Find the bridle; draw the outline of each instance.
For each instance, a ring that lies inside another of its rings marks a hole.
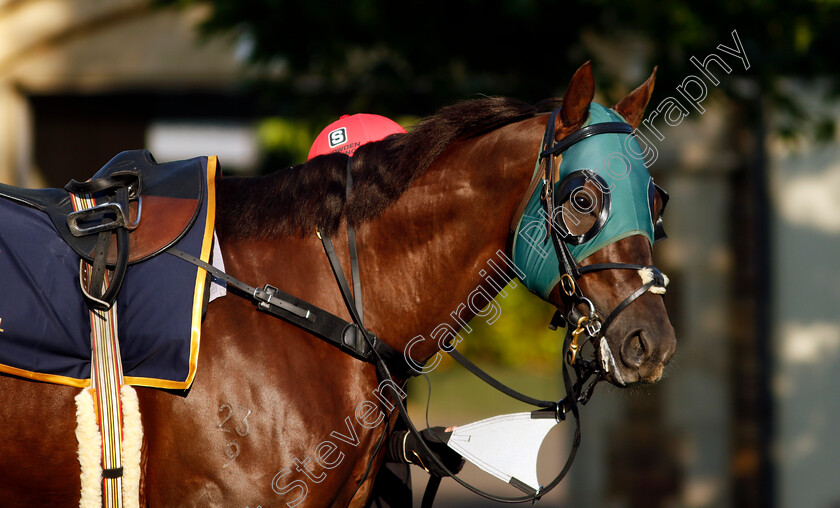
[[[564,241],[550,219],[555,216],[555,158],[577,143],[592,136],[609,133],[632,134],[633,130],[629,124],[622,122],[598,123],[583,127],[558,142],[554,140],[556,118],[560,111],[559,107],[552,112],[548,120],[536,167],[544,166],[544,177],[540,179],[537,171],[529,188],[537,189],[542,182],[541,199],[547,219],[547,226],[558,260],[563,308],[558,307],[549,326],[552,330],[565,324],[564,351],[568,351],[565,359],[575,369],[576,379],[573,383],[567,369],[562,369],[566,396],[557,402],[537,399],[518,392],[497,380],[464,357],[454,347],[447,351],[450,356],[475,375],[501,392],[524,403],[540,408],[534,414],[541,413],[540,418],[550,414],[559,421],[564,420],[569,412],[575,417],[576,428],[568,458],[562,469],[552,481],[537,492],[526,491],[526,495],[515,497],[497,496],[476,487],[456,476],[441,463],[430,449],[409,417],[402,400],[397,397],[396,402],[403,422],[438,468],[444,471],[458,483],[480,496],[499,502],[512,503],[535,501],[558,485],[569,471],[581,440],[578,404],[587,404],[596,385],[603,377],[603,372],[595,360],[586,360],[578,353],[581,346],[581,337],[585,335],[584,342],[603,338],[608,328],[619,313],[651,288],[665,286],[666,280],[655,267],[624,263],[603,263],[579,267]],[[583,295],[577,281],[584,274],[609,269],[650,270],[652,277],[626,298],[602,321],[590,299]],[[372,338],[362,323],[361,300],[353,298],[330,239],[322,233],[321,237],[349,313],[364,339],[371,342]],[[348,226],[354,294],[361,296],[353,228]],[[423,498],[423,507],[430,507],[441,478],[432,475]],[[380,377],[391,379],[387,363],[376,353],[374,357]],[[351,179],[351,160],[347,160],[348,196]],[[581,313],[579,309],[581,305],[587,306],[587,312]],[[529,191],[523,199],[527,202],[531,197]],[[661,220],[657,220],[657,229],[661,232]],[[584,384],[594,376],[594,380],[584,388]],[[518,209],[525,210],[522,204]]]
[[[584,359],[578,352],[585,342],[595,343],[606,336],[607,331],[618,315],[632,303],[653,287],[665,288],[666,279],[656,267],[625,263],[600,263],[579,267],[555,221],[558,211],[555,188],[557,183],[557,173],[555,169],[555,159],[574,145],[587,138],[601,134],[633,134],[633,127],[623,122],[608,122],[592,124],[581,128],[559,141],[555,141],[555,128],[557,116],[560,112],[559,108],[552,112],[547,123],[537,164],[545,166],[544,173],[535,172],[535,179],[542,176],[542,189],[541,200],[546,219],[546,227],[557,255],[560,275],[560,293],[562,304],[554,314],[549,326],[553,330],[565,325],[567,332],[566,362],[575,369],[577,379],[572,391],[578,402],[585,404],[591,396],[597,383],[603,378],[604,372],[597,361]],[[577,282],[585,274],[615,269],[640,271],[647,270],[651,278],[623,300],[602,320],[591,300],[585,296]],[[654,240],[663,239],[665,235],[660,214],[655,221]],[[663,208],[668,199],[663,189],[656,187],[663,197]],[[594,376],[594,381],[584,389],[583,385]],[[587,311],[581,312],[580,307],[584,307]]]
[[[611,133],[632,134],[631,126],[623,122],[598,123],[583,127],[558,142],[553,139],[559,107],[549,117],[531,185],[515,215],[513,225],[517,222],[533,192],[539,191],[550,237],[557,256],[562,307],[558,307],[549,325],[552,330],[565,325],[566,331],[563,349],[566,353],[566,360],[575,370],[576,379],[573,383],[567,369],[563,368],[563,379],[566,396],[558,401],[541,400],[522,394],[497,380],[451,348],[447,353],[476,376],[506,395],[538,408],[531,417],[565,420],[567,413],[573,413],[576,425],[569,455],[562,469],[552,481],[537,492],[516,485],[527,494],[516,497],[497,496],[476,487],[456,476],[436,457],[412,422],[400,397],[393,398],[402,420],[435,465],[466,488],[481,496],[498,502],[511,503],[535,501],[558,485],[569,471],[581,440],[579,406],[587,403],[604,373],[595,360],[584,359],[578,352],[585,342],[602,339],[617,315],[651,288],[664,287],[668,280],[654,267],[623,263],[603,263],[579,267],[557,227],[551,223],[557,209],[555,190],[555,158],[577,143],[592,136]],[[259,309],[293,324],[326,341],[357,358],[374,364],[381,379],[406,379],[417,372],[407,365],[402,352],[394,349],[365,328],[354,227],[347,225],[351,265],[352,293],[329,235],[318,233],[352,321],[347,321],[271,286],[253,287],[219,270],[198,258],[170,247],[167,252],[200,267],[252,299]],[[584,295],[577,283],[581,276],[597,271],[610,269],[649,270],[650,278],[625,299],[602,320],[591,300]],[[430,507],[441,477],[431,476],[422,507]],[[364,483],[387,433],[379,438],[359,488]],[[346,192],[348,199],[352,189],[351,158],[347,160]],[[664,237],[660,218],[654,221],[656,238]],[[667,198],[667,193],[657,188],[663,195],[663,204]],[[544,166],[542,177],[539,169]]]

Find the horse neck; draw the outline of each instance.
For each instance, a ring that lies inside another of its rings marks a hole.
[[[479,137],[455,143],[444,152],[381,217],[361,227],[359,233],[361,276],[366,289],[366,325],[395,348],[403,350],[408,342],[420,335],[435,340],[426,340],[412,347],[412,358],[425,360],[439,349],[438,340],[466,326],[466,322],[485,307],[507,282],[505,272],[510,270],[505,252],[511,220],[529,185],[545,119],[536,118],[504,127]]]

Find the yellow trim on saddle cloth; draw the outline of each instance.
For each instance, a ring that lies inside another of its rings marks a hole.
[[[38,373],[1,364],[0,365],[0,372],[26,379],[55,384],[59,384],[81,388],[90,387],[90,379],[79,379],[65,376],[49,374]]]
[[[190,355],[188,377],[183,381],[176,381],[127,376],[124,379],[126,384],[130,385],[169,389],[186,389],[190,387],[194,379],[197,366],[200,342],[202,314],[204,301],[204,296],[208,274],[203,268],[197,268],[192,315]],[[208,156],[207,161],[207,204],[205,228],[200,259],[205,262],[209,263],[212,250],[215,221],[215,180],[218,167],[218,156]]]
[[[38,381],[72,386],[82,388],[91,387],[91,379],[79,379],[65,376],[35,372],[6,365],[0,364],[0,372],[7,373],[24,378]],[[78,211],[81,208],[91,208],[95,203],[91,199],[81,196],[72,196],[71,201],[74,211]],[[94,374],[93,367],[91,363],[91,378]]]
[[[184,381],[161,380],[152,378],[128,376],[124,377],[124,383],[129,385],[168,389],[186,389],[190,387],[194,379],[197,365],[200,342],[201,322],[205,290],[206,273],[202,268],[197,268],[191,326],[191,338],[189,368],[189,373]],[[205,229],[203,237],[202,249],[200,259],[209,263],[212,250],[213,234],[215,226],[215,180],[219,167],[217,156],[208,156],[207,161],[206,177],[207,187],[207,205]],[[26,379],[81,388],[87,388],[91,386],[91,380],[53,374],[39,373],[6,365],[0,363],[0,372]]]

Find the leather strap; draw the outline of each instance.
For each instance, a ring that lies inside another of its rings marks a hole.
[[[402,353],[368,332],[372,348],[356,325],[348,322],[329,312],[267,284],[262,289],[248,285],[198,258],[171,246],[166,252],[205,270],[252,300],[260,310],[290,323],[337,347],[346,353],[360,360],[376,364],[378,356],[389,365],[389,370],[401,379],[407,379],[417,374],[405,361]]]
[[[578,269],[581,275],[598,271],[612,269],[618,269],[639,270],[645,268],[653,268],[655,267],[642,265],[626,263],[600,263],[583,266]]]
[[[353,322],[362,327],[362,318],[347,282],[347,281],[333,245],[328,235],[320,233],[322,244],[329,260],[331,268],[338,284],[339,284],[341,294],[345,304],[350,312]]]
[[[172,247],[165,252],[189,262],[203,269],[224,282],[229,286],[235,288],[248,295],[265,311],[270,312],[276,308],[303,320],[316,321],[316,313],[311,310],[317,307],[304,308],[296,298],[268,285],[261,289],[249,285],[229,275],[197,257]]]
[[[481,369],[454,349],[447,353],[455,360],[468,370],[494,388],[503,393],[511,397],[524,403],[543,408],[558,409],[558,402],[536,399],[523,394],[505,385]]]
[[[546,157],[559,155],[573,145],[589,137],[604,133],[622,133],[633,134],[633,127],[623,122],[605,122],[590,125],[582,128],[572,133],[542,152],[541,157]]]
[[[653,280],[641,286],[627,297],[617,306],[612,311],[602,325],[602,329],[606,330],[613,320],[617,317],[620,312],[647,291],[651,287],[655,284]]]
[[[131,188],[133,197],[140,194],[141,177],[139,171],[117,171],[106,177],[97,178],[82,183],[72,179],[64,187],[66,191],[76,194],[92,194],[111,191],[123,188]]]
[[[435,497],[441,482],[442,477],[434,474],[431,474],[427,483],[421,503],[421,508],[432,508]]]
[[[87,294],[97,299],[102,300],[105,275],[107,255],[110,246],[111,234],[111,230],[98,233],[97,238],[96,247],[94,253],[94,260],[90,274],[90,284]]]
[[[102,310],[107,310],[113,305],[120,290],[126,273],[129,256],[129,231],[124,227],[113,227],[115,228],[99,232],[96,241],[92,267],[89,273],[90,284],[88,288],[82,287],[82,292],[88,306],[93,309]],[[116,239],[117,257],[113,272],[109,278],[107,287],[104,282],[107,269],[107,261],[112,232]],[[118,181],[114,184],[116,191],[112,202],[121,203],[126,210],[128,209],[129,195],[128,186]],[[81,189],[95,188],[99,179],[83,183],[83,184],[73,181],[66,186]],[[74,198],[82,194],[74,194],[73,205],[83,200]]]
[[[601,263],[584,266],[578,269],[581,275],[598,271],[615,269],[638,270],[647,268],[651,269],[654,275],[653,280],[644,284],[638,288],[614,308],[602,324],[602,330],[606,330],[619,313],[634,301],[640,297],[652,287],[657,286],[662,286],[664,283],[662,275],[656,267],[625,263]]]
[[[360,339],[367,343],[373,353],[369,360],[376,365],[380,379],[392,379],[391,370],[377,350],[374,338],[361,323],[361,318],[354,301],[333,245],[328,235],[320,232],[321,240],[340,290],[346,307],[351,316],[352,321],[355,325],[355,332]],[[393,362],[390,366],[404,372],[410,369],[399,351],[396,366]],[[400,374],[399,378],[403,380],[408,379],[408,377],[401,377],[406,374]],[[416,374],[411,370],[410,377]],[[380,344],[386,344],[380,340]]]
[[[353,283],[353,294],[359,319],[359,323],[362,327],[364,323],[363,298],[362,294],[355,232],[355,228],[348,221],[347,229],[349,249],[351,265],[351,275]],[[347,163],[346,182],[346,199],[349,204],[352,188],[353,179],[352,176],[352,158],[348,157]]]

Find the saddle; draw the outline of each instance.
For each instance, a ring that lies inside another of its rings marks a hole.
[[[0,196],[35,208],[47,214],[63,240],[82,258],[93,265],[89,303],[98,308],[109,307],[113,302],[119,289],[127,265],[143,261],[160,253],[175,243],[186,234],[198,215],[205,190],[204,168],[198,159],[194,159],[158,164],[148,150],[121,151],[86,182],[71,181],[62,189],[26,189],[0,184]],[[82,209],[75,209],[70,193],[92,199],[93,207]],[[107,292],[101,291],[99,285],[106,268],[114,270]]]

